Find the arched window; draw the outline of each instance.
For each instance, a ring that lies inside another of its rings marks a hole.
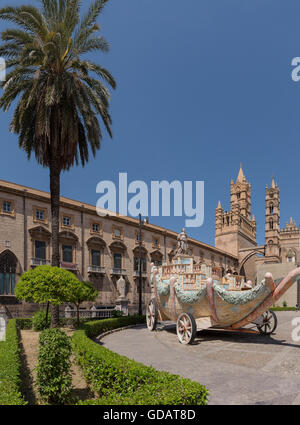
[[[274,226],[274,223],[272,217],[269,222],[270,226],[270,230],[273,230]]]
[[[274,206],[272,202],[270,205],[269,212],[270,210],[270,214],[273,214],[274,210]]]
[[[0,295],[13,295],[15,288],[15,280],[17,264],[17,259],[15,255],[10,251],[4,251],[0,256]]]

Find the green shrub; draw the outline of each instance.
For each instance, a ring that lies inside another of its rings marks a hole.
[[[57,329],[47,329],[41,332],[39,340],[39,347],[37,371],[37,384],[41,397],[47,402],[55,404],[62,404],[68,401],[72,389],[71,364],[70,358],[71,354],[71,342],[69,337],[62,331],[56,328]]]
[[[50,326],[51,318],[50,314],[48,314],[48,322],[46,326],[46,312],[45,310],[41,310],[37,312],[36,312],[33,317],[32,320],[33,330],[36,331],[41,331],[49,327]]]
[[[121,317],[123,316],[123,312],[118,310],[113,310],[112,313],[112,317],[114,318]]]
[[[28,330],[32,329],[32,318],[17,318],[16,321],[17,328],[23,330]]]
[[[287,307],[287,302],[285,301],[283,301],[283,307]]]
[[[300,310],[296,307],[271,307],[270,310],[275,311],[297,311]]]
[[[138,316],[133,316],[114,319],[109,319],[96,322],[90,322],[83,325],[83,329],[76,331],[73,336],[73,344],[76,360],[81,367],[85,378],[99,396],[99,400],[90,400],[80,404],[149,404],[168,404],[172,405],[187,404],[206,404],[208,393],[205,387],[200,384],[166,372],[161,372],[113,352],[92,341],[87,335],[92,337],[109,330],[137,322],[146,320]]]
[[[82,324],[81,327],[86,333],[89,338],[94,338],[101,334],[114,329],[137,324],[144,324],[146,320],[144,316],[132,315],[134,316],[124,316],[117,318],[97,320],[98,321],[89,321]]]
[[[20,392],[20,387],[21,379],[20,381],[21,364],[20,359],[19,336],[15,318],[8,322],[6,333],[6,340],[0,343],[0,405],[23,405],[27,404]]]

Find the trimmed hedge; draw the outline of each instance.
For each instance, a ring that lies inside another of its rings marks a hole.
[[[275,311],[299,311],[299,308],[295,307],[271,307],[270,310]]]
[[[69,400],[72,388],[71,362],[70,358],[72,350],[71,343],[71,339],[65,332],[60,329],[55,328],[53,329],[46,329],[41,332],[39,340],[38,364],[36,369],[37,375],[36,381],[40,395],[46,402],[57,404],[63,404]]]
[[[89,339],[107,331],[136,323],[145,323],[145,317],[129,316],[112,319],[102,320],[98,322],[90,322],[83,325],[81,330],[76,331],[73,336],[73,348],[76,360],[81,367],[85,378],[100,398],[96,400],[89,400],[78,404],[119,405],[191,405],[196,404],[203,405],[207,403],[208,392],[205,387],[198,383],[167,372],[162,372],[115,353]]]
[[[15,318],[9,321],[6,330],[6,341],[0,342],[0,405],[23,405],[27,404],[20,392],[20,385],[21,381],[20,379],[21,367],[20,354],[18,330]]]
[[[18,329],[25,330],[31,330],[33,327],[33,318],[17,318],[16,321]],[[75,318],[60,318],[60,322],[61,326],[71,326],[76,327],[77,325],[77,319]],[[89,319],[81,318],[79,323],[83,324],[87,322],[95,320],[99,321],[100,320],[105,320],[103,319]],[[50,314],[49,312],[49,316],[50,318]],[[50,322],[49,318],[48,319]]]
[[[16,321],[17,328],[21,330],[28,330],[32,329],[32,318],[17,318]]]
[[[99,320],[95,321],[90,321],[83,323],[80,327],[80,329],[84,330],[86,334],[89,338],[94,338],[101,334],[109,331],[115,329],[120,328],[131,325],[141,324],[145,324],[146,319],[145,316],[131,315],[133,316],[124,316],[116,318],[104,319]]]

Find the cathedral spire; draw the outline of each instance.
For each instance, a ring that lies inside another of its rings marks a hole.
[[[217,208],[219,209],[223,208],[221,206],[221,203],[219,199],[218,206]]]
[[[272,176],[272,181],[271,188],[275,189],[276,185],[275,183],[274,176]]]
[[[242,164],[240,164],[240,168],[236,182],[242,182],[246,180],[242,167]]]

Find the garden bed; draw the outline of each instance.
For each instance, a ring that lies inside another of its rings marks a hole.
[[[0,343],[0,405],[23,405],[27,404],[24,399],[20,391],[21,380],[20,376],[21,372],[20,347],[19,346],[19,331],[15,319],[9,321],[6,330],[6,340]]]
[[[81,367],[85,378],[99,397],[97,400],[88,400],[78,404],[119,405],[202,405],[207,404],[208,391],[205,387],[198,383],[167,372],[162,372],[129,359],[111,351],[91,340],[100,334],[114,329],[134,324],[145,323],[145,317],[130,316],[113,319],[102,320],[98,322],[86,322],[73,336],[73,348],[76,360]]]

